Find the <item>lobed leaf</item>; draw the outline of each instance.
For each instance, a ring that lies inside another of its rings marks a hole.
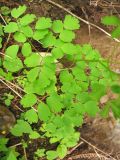
[[[64,22],[64,28],[70,30],[75,30],[80,28],[79,20],[76,18],[70,15],[66,15]]]
[[[4,28],[4,32],[7,33],[13,33],[17,31],[18,31],[18,26],[16,22],[9,22],[9,24],[7,24]]]
[[[63,29],[63,25],[62,21],[58,20],[55,20],[52,25],[52,30],[56,33],[60,33]]]
[[[27,111],[26,111],[24,116],[25,120],[27,120],[30,124],[34,123],[37,123],[38,121],[38,116],[36,112],[36,111],[33,110],[35,109],[31,109]]]
[[[43,29],[41,30],[46,29],[47,29],[51,27],[52,23],[51,19],[49,18],[42,17],[40,18],[39,19],[36,23],[35,29]]]
[[[51,115],[50,109],[49,108],[46,104],[42,103],[41,102],[38,106],[38,115],[40,120],[45,122],[48,121]]]
[[[28,67],[35,67],[40,65],[42,58],[39,54],[35,53],[34,53],[28,57],[24,60],[24,64]]]
[[[22,42],[22,43],[26,42],[26,37],[23,33],[19,32],[16,32],[14,35],[14,39],[18,42]]]
[[[24,5],[22,6],[17,7],[19,8],[14,8],[11,12],[12,17],[17,18],[21,16],[26,10],[26,6]]]
[[[22,47],[22,50],[21,51],[24,57],[27,57],[31,55],[32,51],[32,49],[30,43],[26,42],[28,43],[24,43]]]
[[[114,25],[115,26],[120,25],[120,18],[117,17],[113,15],[111,16],[106,16],[101,19],[101,22],[106,25]]]
[[[20,18],[20,22],[21,26],[25,26],[31,23],[35,20],[36,16],[33,14],[26,14],[24,17]]]
[[[69,30],[64,30],[60,33],[59,37],[62,41],[67,42],[71,42],[75,37],[75,36],[74,32],[73,32]]]
[[[22,104],[24,108],[32,107],[35,103],[36,105],[37,99],[37,97],[33,94],[27,94],[25,95],[24,95],[20,102],[21,104],[21,106]]]

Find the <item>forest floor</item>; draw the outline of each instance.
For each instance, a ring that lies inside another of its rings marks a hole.
[[[35,0],[31,1],[19,0],[0,0],[0,5],[4,6],[8,6],[12,8],[16,7],[20,4],[26,4],[30,13],[34,13],[38,16],[45,16],[50,17],[53,19],[63,19],[66,14],[70,14],[67,12],[69,11],[77,16],[82,18],[86,22],[90,22],[106,30],[106,33],[102,31],[97,27],[88,25],[80,20],[81,28],[76,33],[76,38],[75,43],[83,44],[88,43],[92,44],[94,48],[98,49],[102,56],[110,59],[111,65],[111,69],[114,71],[120,72],[120,67],[118,64],[120,61],[120,47],[116,41],[106,34],[111,31],[111,28],[107,28],[101,24],[101,17],[108,15],[116,15],[120,17],[120,1],[118,0],[61,0],[54,0],[55,3],[51,3],[51,1],[47,0]],[[119,139],[120,131],[120,124],[114,119],[111,114],[110,117],[104,120],[98,117],[95,119],[90,119],[86,118],[85,123],[81,129],[80,127],[81,137],[82,137],[77,147],[73,148],[65,159],[70,160],[76,159],[77,160],[89,160],[87,159],[94,160],[120,160],[120,137]],[[32,145],[29,152],[31,156],[32,153]],[[38,146],[42,142],[36,142]],[[114,56],[112,55],[114,51]],[[115,63],[117,59],[117,63]],[[3,91],[4,93],[4,88]]]

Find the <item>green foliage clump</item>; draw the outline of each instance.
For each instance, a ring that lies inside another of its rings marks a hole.
[[[42,17],[38,18],[33,14],[25,14],[26,6],[19,6],[18,8],[14,8],[11,12],[12,19],[6,26],[0,25],[0,47],[2,47],[2,38],[4,35],[11,34],[13,35],[12,44],[7,47],[4,55],[1,59],[0,77],[1,77],[7,80],[16,82],[22,88],[23,94],[21,100],[19,102],[24,111],[11,130],[12,136],[20,137],[23,141],[24,135],[28,135],[29,140],[47,138],[50,144],[56,143],[57,147],[56,150],[47,150],[44,148],[38,148],[34,156],[35,159],[45,157],[49,160],[55,159],[58,157],[62,159],[65,157],[69,148],[75,146],[78,142],[80,137],[80,133],[76,131],[76,128],[82,126],[85,114],[94,117],[99,114],[106,116],[108,115],[110,109],[112,109],[116,117],[120,117],[120,109],[114,105],[114,107],[106,107],[106,105],[102,108],[99,107],[100,102],[100,98],[106,94],[109,87],[112,86],[112,91],[119,93],[115,86],[118,80],[118,76],[114,73],[110,71],[108,62],[101,57],[98,51],[94,49],[88,44],[81,45],[72,43],[75,38],[74,30],[79,29],[80,25],[78,20],[70,15],[66,15],[64,21],[58,20],[53,21],[49,18]],[[7,160],[11,159],[24,158],[9,147],[6,147],[7,139],[3,139],[0,143],[0,150],[4,155],[3,160],[7,155]],[[40,50],[36,50],[33,43],[35,41],[47,50],[43,54]],[[119,24],[117,19],[106,24]],[[29,145],[25,144],[22,142],[23,148]],[[117,102],[113,101],[111,103],[115,103],[120,104]],[[61,67],[57,67],[60,65],[61,63]],[[103,21],[103,23],[108,20]],[[39,127],[35,127],[39,125]]]

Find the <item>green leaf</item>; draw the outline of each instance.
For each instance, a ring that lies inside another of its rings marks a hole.
[[[4,27],[4,32],[7,33],[13,33],[17,31],[18,31],[18,27],[17,23],[13,22],[10,22],[9,24]]]
[[[117,119],[120,118],[120,98],[117,99],[112,101],[110,105],[111,105],[111,108],[115,118]]]
[[[5,52],[5,59],[9,59],[16,58],[17,57],[18,49],[19,51],[19,46],[17,45],[12,45],[8,47]]]
[[[68,72],[70,71],[65,70],[63,71],[61,71],[60,76],[60,82],[65,83],[71,83],[73,81],[73,77],[71,73]]]
[[[39,54],[35,53],[34,53],[28,57],[24,60],[24,64],[28,67],[35,67],[40,65],[42,58]]]
[[[7,146],[6,146],[8,142],[9,139],[8,138],[0,137],[0,152],[4,152],[8,150]]]
[[[25,95],[24,95],[20,102],[21,104],[21,106],[22,104],[24,108],[32,107],[35,103],[36,105],[37,99],[37,97],[33,94],[27,94]]]
[[[93,117],[97,115],[96,114],[99,112],[99,108],[96,101],[89,101],[85,103],[84,106],[86,111],[89,115]]]
[[[76,46],[74,44],[70,43],[66,43],[60,48],[64,51],[63,52],[69,55],[70,53],[70,55],[75,54],[77,54],[78,51]]]
[[[40,18],[39,19],[36,23],[35,29],[46,29],[51,27],[52,23],[51,19],[49,18],[42,17]]]
[[[67,154],[67,147],[64,145],[60,144],[57,148],[57,153],[60,159],[63,159]]]
[[[43,29],[45,30],[36,30],[34,33],[33,38],[38,41],[39,40],[43,39],[45,36],[46,35],[48,34],[48,29]]]
[[[60,33],[59,37],[62,41],[67,42],[71,42],[75,37],[75,33],[69,30],[64,30]]]
[[[26,6],[24,5],[22,6],[17,7],[19,8],[14,8],[11,12],[12,17],[17,18],[21,16],[26,10]]]
[[[7,16],[11,11],[9,10],[11,9],[6,6],[4,6],[0,8],[2,15],[3,15]]]
[[[10,151],[9,156],[8,154],[7,160],[17,160],[17,158],[13,151]]]
[[[115,26],[120,25],[120,18],[117,17],[112,15],[113,16],[106,16],[102,18],[101,22],[106,25],[114,25]]]
[[[29,109],[31,110],[26,111],[24,117],[25,117],[25,121],[26,119],[30,124],[35,123],[39,122],[38,121],[38,116],[36,112],[35,113],[34,109]]]
[[[55,20],[52,25],[52,30],[56,33],[60,33],[63,29],[63,24],[61,20]]]
[[[49,160],[53,160],[57,158],[58,156],[56,151],[53,151],[51,150],[46,152],[47,158]]]
[[[120,26],[117,27],[117,28],[113,30],[111,34],[113,38],[117,38],[120,37]]]
[[[23,120],[17,120],[17,122],[13,128],[11,129],[11,133],[15,136],[22,136],[24,132],[25,133],[31,133],[32,131],[32,129],[28,122],[27,122]]]
[[[100,112],[100,116],[101,114],[102,118],[107,118],[109,115],[110,107],[111,106],[106,104],[102,110]]]
[[[36,81],[36,79],[38,76],[40,69],[41,68],[37,67],[32,69],[28,72],[27,77],[30,82],[33,82],[35,79]]]
[[[40,138],[40,134],[36,131],[32,131],[29,136],[30,139],[36,139]]]
[[[50,47],[54,45],[56,40],[55,35],[54,37],[53,33],[49,32],[41,41],[42,44],[44,48]]]
[[[70,15],[66,15],[64,22],[64,28],[70,30],[75,30],[80,28],[79,20],[77,18],[73,17]]]
[[[120,94],[120,85],[112,85],[111,88],[114,93]]]
[[[64,106],[61,101],[60,96],[55,93],[53,93],[49,96],[51,97],[48,97],[46,101],[47,101],[48,106],[49,106],[51,111],[55,113],[61,112],[62,108],[64,108]]]
[[[51,115],[51,113],[48,106],[46,104],[42,103],[41,102],[38,106],[38,115],[40,120],[45,122],[48,121]]]
[[[35,153],[36,156],[41,158],[45,156],[45,152],[44,154],[45,150],[46,149],[37,149],[37,151]]]
[[[12,72],[16,72],[23,68],[23,66],[22,61],[18,58],[17,57],[14,59],[7,59],[3,62],[3,66],[9,71]]]
[[[58,38],[59,39],[56,39],[54,46],[57,47],[62,47],[64,43],[63,41]]]
[[[31,27],[29,26],[22,26],[21,28],[21,32],[23,32],[23,34],[27,37],[33,37],[33,31]]]
[[[21,26],[25,26],[31,23],[35,20],[36,16],[33,14],[26,14],[25,16],[20,19],[20,22]]]
[[[13,45],[9,47],[6,49],[6,51],[5,58],[3,64],[5,68],[9,71],[14,72],[18,71],[23,68],[23,66],[22,61],[17,57],[18,49],[19,51],[19,46],[17,45]]]
[[[63,50],[62,52],[61,48],[53,48],[51,52],[53,56],[57,59],[59,59],[63,57],[64,55]]]
[[[24,57],[28,57],[32,52],[32,49],[30,44],[28,43],[24,43],[22,47],[22,50],[21,51]]]
[[[23,44],[26,40],[26,36],[22,33],[20,32],[16,32],[14,35],[14,39],[18,42],[23,42]]]

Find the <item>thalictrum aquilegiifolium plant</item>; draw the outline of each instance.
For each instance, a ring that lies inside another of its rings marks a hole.
[[[56,150],[49,150],[46,148],[40,146],[34,154],[34,159],[45,157],[49,160],[53,160],[59,157],[61,159],[65,157],[69,148],[74,147],[78,142],[80,138],[80,134],[76,129],[82,126],[85,114],[94,118],[98,114],[103,115],[107,117],[110,109],[112,109],[118,119],[120,115],[119,103],[113,101],[110,103],[115,103],[113,106],[108,108],[109,103],[104,105],[101,109],[99,106],[100,98],[107,93],[108,88],[112,86],[112,91],[116,90],[114,86],[118,83],[119,78],[116,74],[110,71],[108,62],[102,58],[100,54],[97,50],[93,49],[91,45],[87,44],[81,45],[72,43],[75,38],[75,33],[74,31],[80,28],[80,24],[78,20],[70,15],[66,15],[64,20],[51,20],[51,18],[45,17],[37,17],[33,14],[26,14],[26,6],[23,5],[11,10],[11,21],[5,25],[0,24],[0,47],[2,48],[3,43],[2,38],[8,34],[12,34],[12,44],[8,45],[3,56],[0,59],[0,77],[1,77],[9,81],[13,81],[22,88],[23,92],[22,97],[19,102],[20,105],[24,111],[11,130],[12,135],[19,138],[24,139],[24,135],[28,135],[29,140],[41,139],[46,138],[50,144],[57,144]],[[2,138],[0,142],[0,152],[3,156],[0,159],[14,160],[23,158],[24,157],[14,150],[17,148],[12,149],[5,146],[10,139]],[[46,51],[42,57],[42,51],[36,50],[33,42],[37,42]],[[116,22],[109,23],[119,23],[116,18]],[[63,63],[65,58],[66,65]],[[62,64],[60,68],[58,64]]]

